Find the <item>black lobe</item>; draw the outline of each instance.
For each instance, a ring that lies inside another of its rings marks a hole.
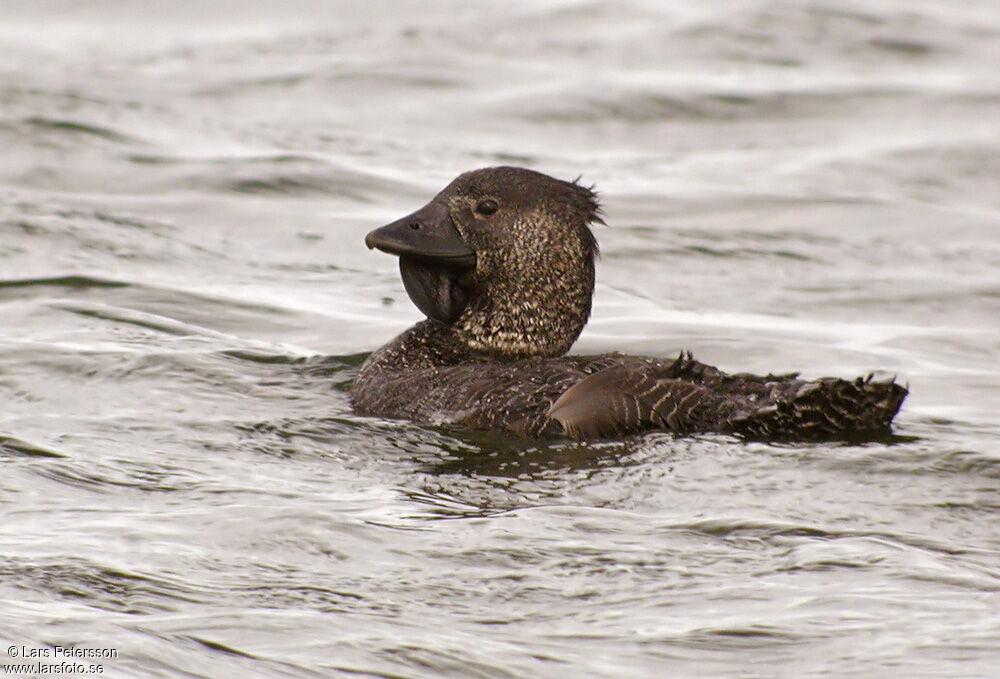
[[[412,302],[428,317],[447,324],[454,322],[462,313],[469,301],[470,287],[462,284],[463,274],[476,267],[476,254],[465,242],[457,230],[443,201],[434,200],[423,208],[403,218],[369,233],[365,238],[366,246],[400,256],[400,270],[405,289]]]
[[[467,305],[469,298],[467,289],[462,286],[460,280],[462,272],[425,259],[400,257],[399,265],[405,290],[413,303],[428,317],[449,325],[459,318]]]

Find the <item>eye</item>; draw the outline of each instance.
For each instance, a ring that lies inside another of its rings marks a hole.
[[[498,211],[499,207],[498,203],[492,199],[487,199],[480,202],[476,207],[476,212],[482,215],[487,216],[491,215]]]

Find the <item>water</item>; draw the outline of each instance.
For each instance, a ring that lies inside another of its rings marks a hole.
[[[1000,677],[1000,52],[1000,12],[992,2],[654,2],[388,3],[138,3],[5,0],[0,36],[0,637],[18,653],[73,644],[118,652],[101,663],[110,677],[744,677]],[[891,441],[862,445],[771,446],[712,436],[675,439],[660,433],[618,443],[541,445],[492,435],[354,417],[346,393],[363,356],[419,318],[403,292],[394,258],[364,250],[363,234],[420,206],[460,171],[502,162],[596,183],[606,203],[594,318],[575,349],[675,355],[682,348],[726,370],[851,375],[878,369],[899,375],[912,388]]]

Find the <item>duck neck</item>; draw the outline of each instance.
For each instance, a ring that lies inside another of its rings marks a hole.
[[[571,271],[557,272],[561,275],[540,277],[529,275],[482,281],[477,286],[479,294],[475,295],[463,314],[452,326],[455,336],[473,351],[496,358],[554,357],[565,354],[580,335],[590,315],[594,276],[593,261]]]

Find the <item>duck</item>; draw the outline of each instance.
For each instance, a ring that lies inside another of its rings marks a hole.
[[[419,210],[367,234],[366,246],[398,257],[404,291],[426,318],[369,355],[359,369],[349,394],[356,414],[428,425],[454,425],[533,438],[614,439],[657,430],[678,435],[727,434],[749,440],[827,440],[885,437],[909,390],[892,378],[875,377],[802,379],[798,374],[730,374],[694,359],[688,351],[671,358],[620,354],[578,355],[568,353],[590,317],[599,248],[591,226],[604,223],[596,190],[577,181],[564,181],[527,168],[502,166],[464,172]]]

